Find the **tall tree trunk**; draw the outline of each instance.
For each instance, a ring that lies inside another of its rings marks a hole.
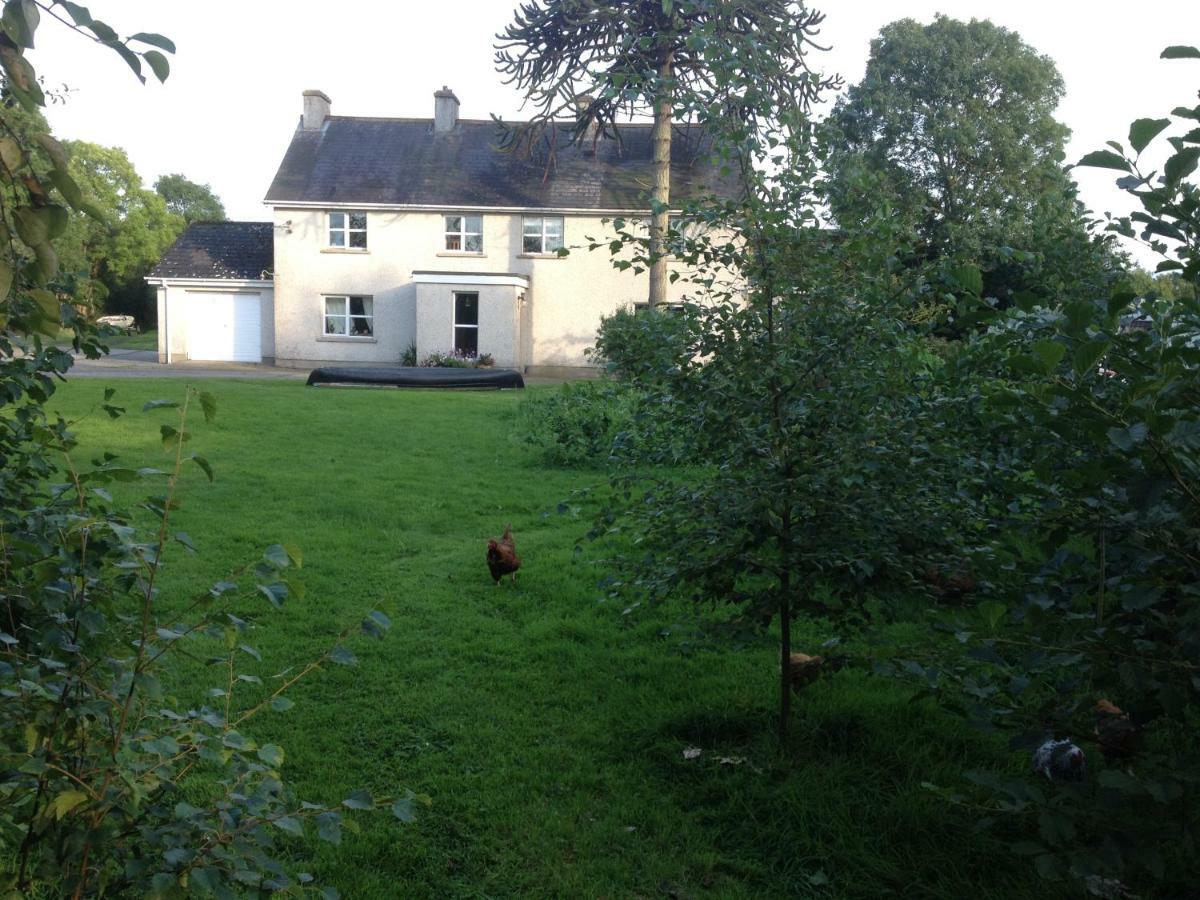
[[[791,621],[790,573],[786,567],[780,580],[781,597],[779,606],[780,620],[780,700],[778,730],[781,748],[786,749],[788,744],[792,694],[791,685],[791,636],[790,631]]]
[[[654,106],[654,122],[652,132],[654,186],[652,194],[656,207],[652,212],[650,227],[650,280],[648,302],[651,309],[665,300],[668,282],[666,243],[669,231],[670,171],[673,107],[673,53],[668,52],[658,71],[659,82],[658,91]]]

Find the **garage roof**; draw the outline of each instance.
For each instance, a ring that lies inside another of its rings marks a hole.
[[[227,222],[196,222],[188,226],[147,277],[152,279],[169,278],[197,278],[267,280],[273,277],[273,225],[269,222]]]

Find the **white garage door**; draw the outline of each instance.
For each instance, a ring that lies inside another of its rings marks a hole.
[[[256,293],[226,293],[191,291],[187,297],[188,319],[188,357],[192,360],[216,361],[261,362],[261,296]]]

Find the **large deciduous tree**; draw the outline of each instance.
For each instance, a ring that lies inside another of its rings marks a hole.
[[[811,73],[804,54],[813,44],[824,16],[793,0],[758,0],[751,4],[710,0],[530,0],[521,5],[512,23],[498,37],[496,60],[498,70],[526,95],[536,111],[531,123],[508,130],[506,144],[514,149],[530,148],[550,134],[551,149],[558,137],[553,123],[562,118],[572,121],[571,142],[593,141],[598,133],[614,133],[618,115],[652,113],[654,168],[648,255],[650,274],[648,302],[652,307],[664,300],[668,279],[665,248],[669,223],[672,122],[688,112],[701,119],[716,114],[754,118],[755,106],[741,103],[729,92],[730,80],[719,75],[734,62],[739,70],[755,72],[756,89],[790,99],[798,94],[806,105],[836,81]]]
[[[155,181],[154,190],[166,203],[167,208],[170,212],[183,217],[188,224],[198,221],[225,221],[227,216],[222,202],[209,185],[192,182],[181,174],[175,173],[162,176]]]
[[[87,201],[100,217],[74,217],[56,244],[64,272],[83,276],[75,292],[91,302],[107,298],[110,311],[129,312],[144,322],[147,318],[146,291],[142,279],[184,228],[184,218],[168,209],[166,201],[153,191],[147,190],[124,150],[73,140],[65,145],[70,155],[69,172]]]
[[[1070,195],[1070,183],[1061,166],[1068,129],[1052,116],[1065,87],[1053,61],[1024,43],[1018,34],[987,21],[962,22],[940,15],[928,26],[907,18],[887,25],[873,42],[865,77],[837,103],[833,117],[843,136],[843,146],[832,160],[835,213],[845,226],[866,219],[869,211],[885,205],[920,232],[929,255],[965,257],[990,268],[1000,247],[1019,244],[1035,230],[1033,222],[1047,211],[1045,197]],[[1068,229],[1075,228],[1073,198],[1053,211]],[[867,196],[853,189],[863,169],[875,176],[875,189]]]

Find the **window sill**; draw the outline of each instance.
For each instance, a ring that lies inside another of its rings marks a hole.
[[[320,250],[321,253],[359,255],[367,255],[370,251],[366,248],[349,248],[325,247]]]
[[[517,254],[517,258],[526,259],[566,259],[566,256],[561,256],[556,252],[550,253],[521,253]]]
[[[484,252],[458,251],[443,251],[436,254],[437,257],[457,257],[480,258],[486,258],[487,254]]]
[[[373,336],[330,335],[322,335],[315,338],[319,342],[333,342],[356,343],[377,343],[377,339]]]

